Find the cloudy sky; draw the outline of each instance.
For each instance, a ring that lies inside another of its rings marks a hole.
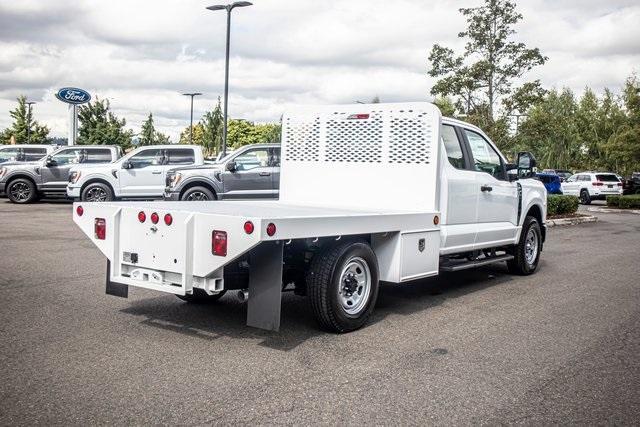
[[[53,136],[66,136],[68,116],[66,106],[54,98],[57,87],[74,86],[86,89],[94,96],[110,99],[114,111],[136,132],[147,114],[152,111],[159,129],[175,138],[188,122],[188,100],[179,93],[191,91],[205,92],[205,96],[196,99],[194,116],[197,120],[204,111],[211,109],[223,89],[225,13],[204,10],[216,0],[118,0],[100,1],[0,0],[0,129],[10,125],[9,110],[13,108],[20,93],[37,102],[34,112],[37,119],[50,127]],[[456,9],[480,3],[475,0],[254,0],[254,6],[233,11],[230,116],[262,122],[277,120],[283,111],[297,104],[349,103],[379,96],[382,101],[412,101],[430,99],[429,91],[433,81],[426,75],[428,51],[435,42],[461,49],[457,33],[464,29],[464,21]],[[569,87],[579,92],[586,86],[617,89],[629,74],[640,70],[640,0],[519,0],[517,5],[526,18],[519,25],[517,38],[547,55],[550,61],[528,76],[541,79],[546,87]]]

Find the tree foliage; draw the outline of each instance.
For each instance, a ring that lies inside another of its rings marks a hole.
[[[101,100],[97,98],[95,100],[79,107],[78,117],[79,119],[79,134],[77,144],[119,145],[124,148],[128,148],[131,144],[133,133],[131,130],[125,130],[126,120],[117,118],[114,113],[110,111],[110,105],[108,100]]]
[[[139,140],[138,145],[170,144],[171,142],[168,136],[157,131],[155,127],[152,113],[150,113],[146,121],[142,123],[141,130],[139,136]]]
[[[9,112],[13,120],[12,125],[0,134],[1,143],[6,144],[10,143],[13,136],[16,144],[24,144],[28,143],[39,144],[46,143],[49,131],[48,126],[40,125],[33,117],[33,108],[29,114],[29,109],[27,105],[25,96],[21,96],[17,98],[18,104],[15,109]]]

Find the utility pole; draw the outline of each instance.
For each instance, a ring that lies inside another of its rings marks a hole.
[[[194,97],[197,96],[202,95],[202,93],[197,93],[193,92],[195,93],[185,93],[182,95],[186,96],[190,96],[191,100],[190,101],[190,144],[193,144],[193,109]]]
[[[32,105],[36,103],[37,102],[29,101],[24,103],[27,105],[27,144],[30,144],[30,130],[31,122],[30,124],[31,119]]]

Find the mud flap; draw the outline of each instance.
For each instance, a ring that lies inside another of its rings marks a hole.
[[[110,262],[108,259],[107,263],[106,276],[106,294],[126,298],[128,298],[128,285],[123,284],[110,281]]]
[[[250,255],[249,294],[247,316],[247,325],[258,328],[273,331],[279,331],[281,306],[283,259],[283,244],[280,240],[275,242],[264,242],[253,249]]]

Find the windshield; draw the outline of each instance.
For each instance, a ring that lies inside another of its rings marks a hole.
[[[615,175],[611,174],[597,174],[596,177],[598,181],[607,182],[619,182],[619,180]]]

